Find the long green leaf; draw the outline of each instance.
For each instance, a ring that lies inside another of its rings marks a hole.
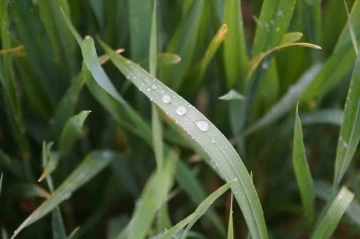
[[[314,216],[314,188],[312,180],[311,174],[308,163],[306,158],[305,149],[303,141],[302,125],[301,124],[300,118],[298,114],[298,105],[296,108],[296,115],[294,128],[293,147],[293,157],[292,155],[293,166],[299,189],[301,198],[306,216],[311,224],[312,220],[313,222]]]
[[[237,177],[238,181],[233,184],[232,190],[241,208],[250,231],[254,238],[267,238],[267,233],[264,219],[259,199],[254,186],[246,168],[235,150],[230,143],[220,131],[196,109],[166,86],[150,75],[139,66],[123,57],[118,55],[103,43],[101,44],[117,68],[145,94],[149,98],[168,114],[179,126],[185,132],[192,138],[194,143],[201,148],[207,158],[211,157],[210,164],[214,170],[228,182]],[[93,40],[89,37],[84,40],[84,48],[94,47]],[[84,51],[84,59],[88,58],[91,51]]]
[[[59,187],[59,188],[55,190],[51,197],[44,202],[22,223],[15,231],[11,239],[15,238],[24,228],[37,221],[49,213],[57,206],[62,202],[66,200],[71,197],[71,194],[91,179],[98,173],[103,169],[115,158],[117,158],[117,154],[107,151],[96,151],[89,154],[83,161]]]
[[[180,24],[172,38],[167,49],[167,52],[173,52],[177,54],[181,57],[182,61],[176,65],[164,67],[164,81],[172,86],[176,91],[181,87],[183,78],[185,74],[192,62],[193,54],[194,52],[202,14],[204,5],[204,0],[197,0],[192,2],[192,4],[186,15]]]
[[[248,135],[265,126],[270,124],[278,119],[288,112],[296,103],[300,98],[305,91],[307,87],[311,82],[314,78],[314,77],[319,71],[322,65],[317,64],[312,67],[306,72],[303,75],[294,85],[290,87],[288,91],[265,115],[256,122],[245,131],[245,134]]]
[[[360,54],[357,58],[351,80],[346,102],[345,104],[343,121],[340,129],[340,133],[338,143],[335,164],[334,187],[338,187],[349,166],[357,148],[360,138]]]
[[[316,123],[325,124],[330,124],[338,126],[341,126],[343,117],[343,111],[339,109],[322,109],[309,113],[301,114],[300,116],[301,120],[304,125],[311,124],[318,124]]]
[[[239,86],[239,90],[243,90],[244,84],[245,83],[244,79],[247,74],[248,62],[248,57],[246,49],[246,41],[244,33],[243,24],[241,13],[241,2],[236,0],[226,0],[224,7],[224,23],[227,25],[229,30],[224,42],[224,56],[223,54],[226,77],[227,87],[229,88],[233,87],[234,83],[240,80]]]
[[[65,153],[69,152],[74,143],[81,137],[83,133],[82,130],[84,122],[91,111],[81,111],[80,113],[70,118],[66,123],[63,129],[59,139],[59,150],[64,153]]]
[[[353,199],[355,195],[346,188],[344,186],[331,204],[325,215],[313,234],[311,238],[313,239],[330,238],[333,233],[334,232],[344,213]]]
[[[170,155],[166,159],[164,166],[156,171],[148,180],[146,185],[138,202],[134,212],[131,220],[126,228],[122,233],[117,236],[117,239],[140,239],[145,238],[148,231],[155,216],[156,212],[162,205],[166,197],[172,186],[176,167],[177,163],[178,157],[173,151],[170,151]]]
[[[177,233],[183,228],[187,225],[188,225],[184,234],[182,238],[186,238],[187,231],[191,228],[191,227],[208,209],[214,202],[214,201],[227,191],[230,187],[233,182],[230,181],[221,187],[219,188],[207,197],[197,208],[194,213],[193,213],[181,221],[173,227],[166,232],[161,238],[162,239],[169,239]]]

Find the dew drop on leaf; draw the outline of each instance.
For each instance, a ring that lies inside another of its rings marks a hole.
[[[166,94],[162,96],[162,102],[167,104],[171,102],[171,97],[168,95]]]
[[[179,115],[185,115],[187,113],[187,109],[183,106],[179,106],[176,110],[176,113]]]
[[[209,123],[203,120],[198,120],[200,121],[196,121],[196,124],[201,131],[206,132],[209,128]]]

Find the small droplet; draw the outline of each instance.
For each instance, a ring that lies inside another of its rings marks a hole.
[[[156,90],[155,89],[157,88],[156,85],[152,85],[152,89]]]
[[[148,93],[150,90],[150,88],[147,88]]]
[[[176,113],[179,115],[185,115],[187,113],[187,109],[183,106],[179,106],[176,110]]]
[[[262,64],[262,68],[265,69],[265,70],[269,68],[269,65],[267,61],[264,61]]]
[[[170,96],[166,94],[167,95],[163,95],[162,98],[162,102],[166,104],[170,103],[171,101],[171,97]]]
[[[206,132],[209,128],[209,123],[203,120],[198,120],[200,121],[196,121],[196,124],[201,131]]]
[[[214,143],[215,145],[216,141],[215,139],[211,139],[211,143]]]
[[[281,10],[277,12],[277,16],[283,16],[283,12]]]

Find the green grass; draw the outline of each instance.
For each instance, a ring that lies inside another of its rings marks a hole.
[[[111,239],[178,238],[358,238],[360,234],[360,185],[358,165],[360,132],[360,57],[358,51],[360,32],[360,0],[329,1],[279,0],[249,1],[225,0],[153,0],[149,1],[129,0],[78,1],[56,0],[0,0],[0,225],[3,238],[107,238]]]

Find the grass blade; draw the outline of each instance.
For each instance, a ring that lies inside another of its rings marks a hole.
[[[163,68],[164,72],[164,82],[171,85],[176,91],[181,87],[182,83],[184,77],[186,72],[190,66],[192,62],[193,54],[195,49],[197,37],[204,5],[204,0],[197,0],[192,2],[192,4],[186,15],[179,25],[168,46],[167,52],[173,52],[179,55],[183,59],[177,64],[172,66],[168,66]]]
[[[330,238],[337,226],[346,209],[347,209],[354,197],[354,194],[347,189],[348,188],[343,187],[338,194],[330,206],[322,220],[316,229],[314,233],[311,238],[314,239],[326,238]]]
[[[76,103],[81,90],[84,84],[84,79],[82,74],[80,72],[72,81],[72,83],[62,98],[60,102],[56,108],[55,112],[52,118],[50,132],[50,139],[55,141],[57,141],[66,122],[73,114],[75,110]]]
[[[332,189],[330,184],[326,182],[322,181],[315,181],[314,183],[316,196],[326,201],[328,201],[332,199]],[[346,210],[345,214],[355,223],[359,226],[360,226],[360,207],[359,203],[355,200],[353,200],[350,204]]]
[[[0,180],[0,197],[1,195],[2,190],[3,178],[3,173],[1,173]]]
[[[270,124],[278,119],[288,112],[296,103],[305,91],[309,85],[321,68],[322,65],[316,64],[307,71],[303,75],[294,85],[290,87],[288,91],[265,115],[246,130],[244,134],[248,135],[263,127]]]
[[[182,238],[186,238],[187,231],[191,228],[191,227],[208,209],[214,202],[214,201],[228,190],[233,182],[230,181],[218,189],[207,197],[197,208],[194,213],[193,213],[181,221],[172,228],[166,232],[167,233],[160,238],[163,239],[169,239],[177,233],[188,224],[189,224]]]
[[[229,215],[228,230],[227,239],[234,239],[234,235],[233,220],[233,195],[231,195],[231,197],[230,210]]]
[[[235,90],[231,89],[229,92],[224,95],[218,98],[221,100],[227,100],[225,101],[234,100],[244,100],[245,98],[244,96],[239,93]]]
[[[347,15],[347,19],[348,17],[347,23],[351,40],[356,54],[357,56],[359,52],[358,45],[356,38],[355,32],[353,26],[352,21],[348,8],[347,4],[345,0],[343,0],[345,7],[345,8]]]
[[[244,84],[244,80],[247,73],[248,63],[248,57],[246,47],[246,41],[244,33],[243,24],[241,13],[241,2],[236,0],[226,0],[224,7],[224,23],[227,25],[229,30],[227,36],[224,41],[224,52],[223,57],[226,76],[227,87],[230,88],[240,79],[242,80],[239,84],[239,90],[243,90]]]
[[[312,180],[311,174],[308,163],[306,158],[305,149],[303,141],[302,125],[301,124],[300,118],[298,114],[298,105],[296,108],[296,116],[294,128],[293,147],[293,154],[292,158],[294,171],[299,189],[302,202],[305,213],[306,216],[310,225],[314,219],[314,188]]]
[[[173,180],[177,163],[178,157],[174,151],[170,151],[170,153],[165,161],[164,167],[161,168],[157,171],[149,178],[136,207],[131,220],[125,230],[117,236],[117,239],[141,239],[145,237],[149,229],[157,211],[162,205],[173,184]]]
[[[348,168],[357,148],[360,138],[360,54],[357,58],[353,72],[345,105],[344,112],[344,116],[342,124],[340,128],[340,132],[337,149],[335,164],[334,189],[339,186],[340,182]]]
[[[83,161],[59,187],[59,188],[55,190],[51,197],[44,202],[22,223],[15,231],[11,239],[15,238],[24,228],[37,221],[46,215],[62,202],[70,197],[72,193],[91,179],[111,162],[117,155],[111,152],[107,151],[94,151],[87,156]]]
[[[65,154],[69,152],[74,143],[82,136],[83,132],[82,130],[84,122],[88,116],[91,111],[81,111],[80,113],[70,118],[66,123],[63,129],[59,139],[59,150],[63,153]]]
[[[339,109],[321,109],[310,113],[302,114],[300,116],[301,122],[302,120],[303,125],[314,124],[329,124],[339,126],[341,126],[343,117],[343,111]]]
[[[257,26],[254,41],[252,52],[254,56],[256,56],[270,49],[278,44],[287,29],[293,14],[294,8],[295,10],[296,0],[265,0],[263,3],[259,19],[257,21]]]
[[[182,238],[186,238],[187,234],[192,227],[196,222],[207,210],[210,206],[211,205],[203,203],[205,204],[200,204],[193,214],[194,216],[187,226]],[[236,178],[235,180],[229,182],[224,185],[218,189],[213,193],[210,196],[214,197],[214,201],[216,199],[226,192],[230,187],[233,182],[234,181],[238,180]]]
[[[221,132],[198,111],[182,98],[156,79],[150,75],[139,66],[123,57],[118,55],[103,43],[101,44],[117,68],[145,94],[149,98],[168,114],[190,137],[193,137],[193,141],[197,146],[202,148],[203,152],[211,158],[210,164],[218,174],[228,181],[238,178],[238,181],[233,184],[232,190],[241,208],[250,231],[254,238],[267,238],[267,233],[264,219],[259,199],[254,186],[246,168],[235,150],[230,143]],[[84,46],[88,45],[93,47],[93,42],[91,38],[84,39]],[[84,51],[84,58],[90,57],[88,53]]]

